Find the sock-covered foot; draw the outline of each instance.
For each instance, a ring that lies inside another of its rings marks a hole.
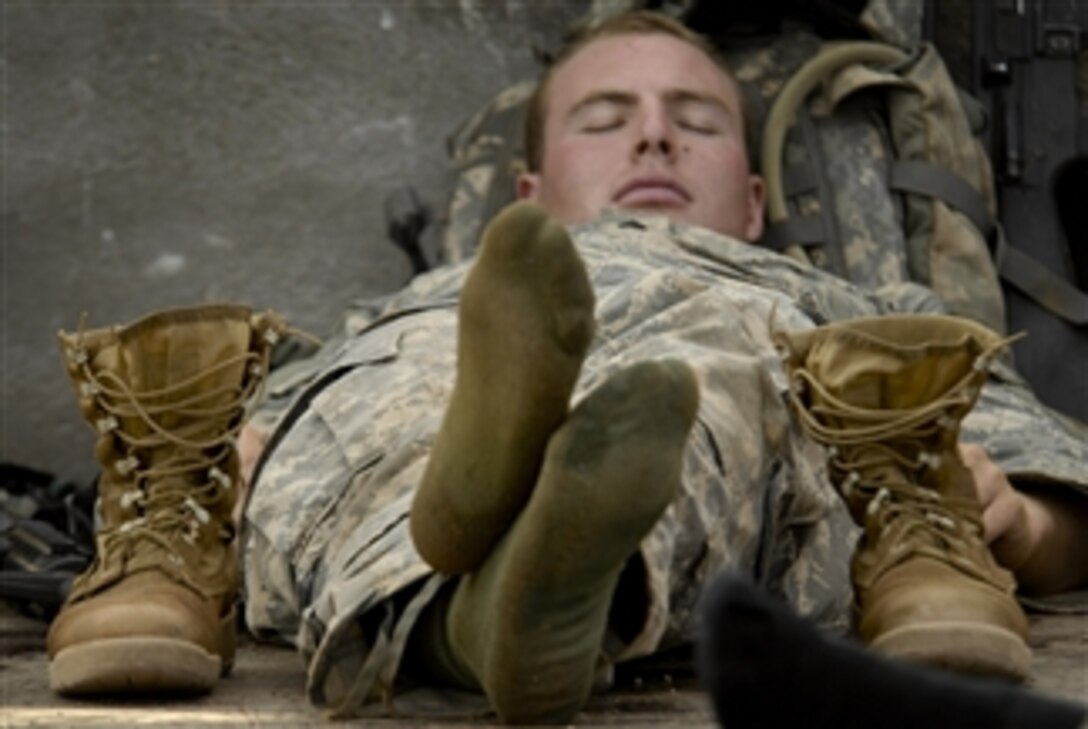
[[[721,723],[730,729],[803,726],[809,729],[841,729],[879,727],[886,729],[1034,729],[1076,729],[1085,715],[1084,707],[1046,698],[1015,686],[963,676],[884,658],[858,645],[825,634],[736,575],[721,577],[708,589],[704,607],[704,632],[700,646],[700,666],[704,684],[709,691]]]
[[[689,367],[674,361],[641,363],[614,375],[578,406],[551,439],[539,481],[515,524],[478,572],[463,577],[450,604],[446,622],[451,649],[475,677],[502,720],[516,723],[569,721],[581,708],[590,692],[611,598],[621,568],[666,508],[679,488],[682,458],[698,402],[698,387]]]
[[[432,567],[445,573],[462,573],[477,568],[523,507],[537,477],[547,441],[568,414],[570,396],[593,333],[594,298],[586,271],[566,231],[535,204],[518,203],[505,209],[486,229],[476,262],[466,281],[460,301],[457,376],[451,400],[411,510],[410,525],[415,548]]]

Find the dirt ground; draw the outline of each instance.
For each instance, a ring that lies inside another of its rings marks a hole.
[[[293,650],[246,642],[241,646],[234,671],[210,695],[184,700],[147,700],[75,701],[56,697],[48,690],[46,657],[43,651],[46,622],[27,618],[0,604],[0,727],[76,727],[93,726],[216,727],[255,726],[309,727],[328,724],[323,715],[309,706],[304,695],[305,671],[301,659]],[[575,723],[589,725],[714,727],[716,723],[710,705],[699,690],[691,671],[678,664],[675,670],[659,670],[626,680],[624,688],[593,698]],[[1031,642],[1035,652],[1034,674],[1030,684],[1034,690],[1088,704],[1088,616],[1057,616],[1033,617]],[[442,726],[488,726],[491,720],[484,715],[475,721],[372,718],[336,723],[343,727]],[[413,700],[433,704],[440,697],[422,695]]]

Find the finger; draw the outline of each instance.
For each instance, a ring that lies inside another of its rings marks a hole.
[[[984,509],[1006,491],[1011,490],[1011,486],[1003,472],[989,457],[985,450],[980,446],[970,444],[960,446],[961,458],[974,479],[975,489],[981,505]]]
[[[982,514],[985,542],[990,544],[1006,535],[1015,524],[1018,508],[1016,500],[1011,498],[996,498],[985,506]]]
[[[961,443],[959,446],[959,454],[965,465],[969,467],[974,463],[977,463],[982,460],[988,460],[988,456],[985,450],[981,445],[974,443]]]
[[[1024,495],[1010,488],[993,502],[983,514],[983,522],[985,541],[993,547],[995,553],[1002,552],[1003,562],[1013,563],[1019,558],[1019,554],[1031,540],[1028,519],[1028,506]]]
[[[1001,523],[993,536],[987,535],[986,541],[998,562],[1014,572],[1021,567],[1032,552],[1032,542],[1030,530],[1027,523],[1027,509],[1022,499],[1016,501],[1014,506],[1010,507],[1011,511],[1000,516]]]

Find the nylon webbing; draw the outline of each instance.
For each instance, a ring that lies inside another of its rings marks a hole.
[[[948,169],[928,162],[900,160],[892,163],[889,173],[888,186],[894,190],[931,197],[946,203],[968,217],[978,230],[987,238],[994,232],[994,222],[983,196],[961,177]]]
[[[759,244],[779,252],[783,252],[791,245],[809,246],[826,243],[825,226],[823,216],[817,215],[794,217],[780,222],[767,224]]]
[[[798,195],[815,191],[818,184],[818,175],[810,164],[796,164],[785,166],[782,171],[782,183],[784,191],[787,197],[794,197]]]
[[[996,262],[1000,276],[1047,310],[1070,323],[1080,326],[1088,326],[1088,296],[1024,252],[1008,244],[1003,235],[999,235]]]

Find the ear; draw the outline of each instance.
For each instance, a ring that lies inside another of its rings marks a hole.
[[[539,198],[541,186],[541,178],[539,173],[523,172],[518,175],[516,182],[516,190],[517,198],[521,200],[526,200],[534,202],[539,202]]]
[[[748,215],[745,233],[745,240],[749,242],[757,241],[763,232],[764,224],[765,184],[761,176],[753,174],[749,176]]]

